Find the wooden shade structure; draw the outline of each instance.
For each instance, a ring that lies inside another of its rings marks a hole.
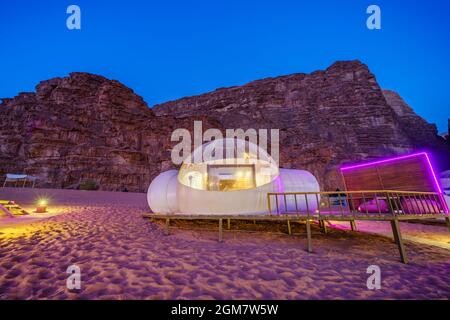
[[[410,155],[402,156],[378,161],[354,165],[341,168],[342,175],[345,185],[347,191],[370,190],[396,190],[422,192],[433,192],[442,193],[441,189],[428,156],[426,153],[418,153]]]

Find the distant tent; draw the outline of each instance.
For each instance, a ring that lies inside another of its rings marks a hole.
[[[440,182],[442,186],[443,190],[443,191],[446,195],[450,195],[450,170],[446,170],[448,171],[441,172],[439,175]]]
[[[3,184],[3,188],[7,186],[7,184],[12,184],[16,187],[20,186],[24,187],[29,183],[33,189],[34,187],[37,179],[36,177],[25,174],[15,174],[7,173]]]

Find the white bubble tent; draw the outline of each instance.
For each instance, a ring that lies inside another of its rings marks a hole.
[[[225,138],[209,142],[195,149],[184,161],[179,170],[169,170],[158,175],[150,184],[147,194],[147,200],[152,212],[160,214],[196,214],[200,215],[243,214],[265,214],[269,212],[267,194],[273,192],[320,192],[318,180],[309,172],[304,170],[286,169],[279,168],[275,160],[262,148],[251,142],[234,138]],[[288,210],[296,206],[305,210],[306,200],[300,200],[294,203],[294,199],[289,200],[282,204]],[[310,210],[318,209],[310,206]]]

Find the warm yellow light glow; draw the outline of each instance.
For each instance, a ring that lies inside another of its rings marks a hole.
[[[45,207],[47,206],[49,202],[48,197],[44,196],[41,196],[37,198],[36,203],[38,207]]]
[[[44,226],[35,224],[36,225],[22,225],[10,226],[3,228],[0,229],[1,234],[0,235],[0,239],[10,239],[22,237],[30,237],[36,232],[45,230]]]

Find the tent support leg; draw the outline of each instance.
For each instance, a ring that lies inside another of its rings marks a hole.
[[[327,227],[326,222],[325,220],[321,220],[322,222],[322,228],[324,233],[327,234],[328,232],[328,231]]]
[[[395,219],[391,221],[392,231],[393,229],[394,238],[396,241],[400,255],[402,263],[403,263],[407,264],[408,262],[401,234],[401,232],[398,220],[396,219]]]
[[[307,250],[308,252],[312,252],[312,246],[311,235],[311,231],[310,220],[306,220],[306,224],[307,238]]]
[[[169,229],[170,223],[170,219],[166,219],[165,226],[165,235],[169,235]]]
[[[223,238],[223,219],[219,219],[219,242],[222,242]]]

